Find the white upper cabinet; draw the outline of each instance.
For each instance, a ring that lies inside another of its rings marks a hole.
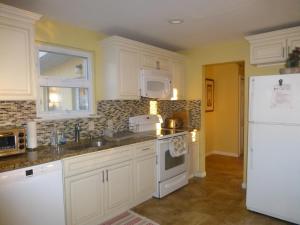
[[[34,24],[36,21],[40,19],[41,15],[22,10],[0,3],[0,69],[0,100],[33,100],[36,96],[36,76],[35,69]]]
[[[285,62],[288,56],[288,54],[292,52],[295,47],[300,47],[300,27],[295,27],[293,28],[285,29],[266,33],[248,36],[246,38],[250,43],[250,63],[253,64],[258,65],[277,64]]]
[[[170,62],[168,58],[166,57],[161,56],[156,54],[146,53],[148,52],[142,52],[141,55],[141,66],[144,68],[149,68],[168,71],[170,70]]]
[[[122,42],[113,38],[108,38],[102,42],[103,58],[103,64],[104,86],[103,84],[104,92],[104,98],[112,100],[117,99],[139,99],[140,95],[139,90],[139,76],[140,68],[139,64],[140,60],[139,51],[136,47],[127,43]]]
[[[264,42],[266,41],[256,43],[251,45],[251,50],[250,48],[251,56],[251,64],[259,64],[266,63],[283,62],[286,58],[286,41],[281,39],[275,40],[277,39],[273,40],[268,40],[268,43]]]
[[[291,53],[296,47],[300,47],[300,32],[299,35],[292,36],[287,39],[288,53]]]
[[[139,78],[138,80],[139,74],[139,52],[133,49],[120,48],[118,51],[119,51],[119,57],[118,55],[119,61],[119,96],[123,98],[132,98],[134,99],[139,97]]]
[[[172,61],[172,82],[173,92],[172,99],[177,100],[183,100],[185,97],[185,64],[184,60],[176,60]]]
[[[103,55],[103,74],[104,78],[103,82],[104,94],[104,99],[126,99],[130,100],[139,99],[141,94],[140,89],[140,76],[141,70],[146,68],[155,69],[166,71],[173,73],[174,70],[172,61],[177,61],[183,57],[177,53],[142,43],[117,36],[112,36],[102,41],[101,44]],[[184,63],[180,64],[184,67]],[[177,68],[175,71],[179,71]]]

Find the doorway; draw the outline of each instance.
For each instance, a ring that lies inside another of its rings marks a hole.
[[[244,118],[245,78],[244,62],[229,62],[227,63],[213,64],[205,65],[203,69],[205,80],[204,88],[205,116],[205,126],[206,156],[213,155],[221,155],[231,157],[241,157],[244,152]]]

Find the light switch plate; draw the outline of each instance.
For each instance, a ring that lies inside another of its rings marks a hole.
[[[111,120],[107,120],[107,128],[111,130],[113,130],[113,121]]]

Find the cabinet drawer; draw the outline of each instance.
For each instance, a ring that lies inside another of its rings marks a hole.
[[[132,158],[131,149],[134,149],[134,145],[128,145],[128,146],[109,149],[110,150],[105,150],[98,152],[88,154],[74,157],[65,159],[63,160],[64,176],[65,177],[67,177],[86,172],[97,169],[117,163],[119,163],[128,160]]]
[[[148,142],[143,142],[136,145],[136,157],[139,157],[147,155],[151,155],[151,154],[155,155],[156,153],[156,141],[146,141]]]

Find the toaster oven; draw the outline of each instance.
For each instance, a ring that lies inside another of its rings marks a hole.
[[[4,156],[13,155],[17,154],[24,153],[26,149],[26,133],[25,128],[6,128],[0,127],[0,156]]]

